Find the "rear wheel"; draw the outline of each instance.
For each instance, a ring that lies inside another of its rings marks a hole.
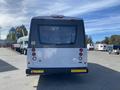
[[[119,55],[119,52],[117,52],[117,55]]]
[[[31,74],[31,70],[30,69],[26,69],[26,73],[27,75]]]

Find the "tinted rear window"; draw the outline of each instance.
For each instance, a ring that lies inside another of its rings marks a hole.
[[[40,37],[39,35],[40,40],[39,38],[41,44],[74,44],[76,39],[76,26],[39,26],[39,31]]]

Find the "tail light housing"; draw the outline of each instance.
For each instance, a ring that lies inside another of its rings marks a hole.
[[[32,52],[32,56],[36,56],[36,55],[35,51],[33,54]]]
[[[32,48],[32,52],[35,52],[35,48]]]
[[[84,54],[80,52],[79,55],[82,56]]]
[[[80,48],[79,51],[79,55],[82,56],[83,56],[83,48]]]
[[[35,51],[36,51],[34,47],[32,49],[32,56],[35,56],[36,55]]]
[[[79,51],[82,52],[83,52],[83,48],[80,48]]]
[[[80,48],[79,51],[79,59],[82,60],[83,52],[83,48]]]
[[[33,46],[32,51],[32,58],[35,62],[36,58],[37,60],[36,55],[36,51],[35,53],[36,50]]]

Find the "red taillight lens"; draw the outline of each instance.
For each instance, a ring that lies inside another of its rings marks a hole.
[[[32,53],[32,56],[35,56],[36,54],[37,53]]]
[[[32,48],[32,56],[35,56],[36,55],[35,50],[35,48]]]
[[[80,56],[84,55],[82,54],[84,53],[79,53]]]
[[[36,52],[34,51],[36,51],[34,47],[32,49],[32,58],[35,62],[36,58]]]
[[[82,48],[78,49],[81,51],[79,52],[83,52],[83,49]]]
[[[83,55],[83,48],[81,48],[79,49],[80,53],[79,51],[79,56],[82,57]]]
[[[33,53],[35,50],[35,48],[32,48]]]

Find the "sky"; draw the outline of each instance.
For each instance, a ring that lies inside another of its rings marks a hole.
[[[59,15],[70,16],[74,17],[83,18],[85,25],[85,30],[86,34],[90,35],[95,43],[97,41],[103,40],[105,36],[110,36],[114,34],[120,35],[120,0],[0,0],[0,24],[1,38],[4,39],[5,39],[8,32],[11,27],[15,27],[23,24],[27,27],[28,31],[30,26],[30,21],[32,17],[36,16],[51,15]]]

